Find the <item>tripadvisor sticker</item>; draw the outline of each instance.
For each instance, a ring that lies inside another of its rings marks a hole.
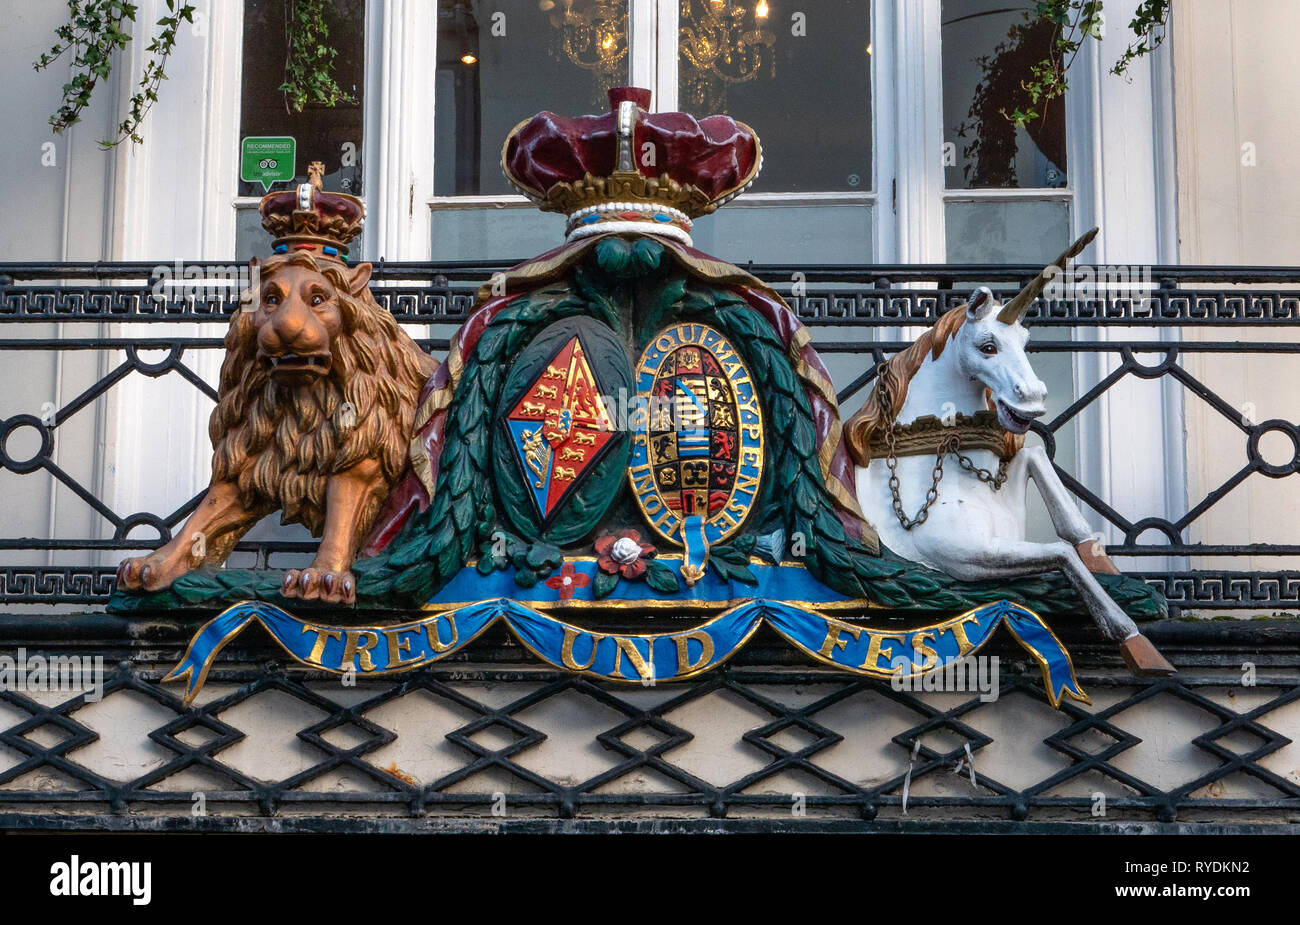
[[[243,138],[241,150],[241,181],[262,184],[266,193],[273,182],[291,181],[295,178],[296,144],[294,137],[253,136]]]

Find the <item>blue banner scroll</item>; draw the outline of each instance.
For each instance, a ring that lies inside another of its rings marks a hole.
[[[917,676],[947,666],[979,650],[1003,623],[1040,665],[1049,699],[1055,708],[1066,695],[1085,703],[1090,702],[1076,681],[1069,654],[1037,614],[1006,600],[989,604],[934,625],[904,630],[887,630],[841,621],[783,602],[760,599],[745,602],[693,628],[659,634],[614,634],[574,626],[509,599],[495,599],[462,606],[410,622],[384,626],[335,626],[298,619],[271,603],[246,601],[229,608],[198,630],[180,663],[163,680],[185,680],[187,705],[198,694],[219,651],[253,621],[260,623],[287,653],[307,666],[339,674],[382,675],[410,670],[441,660],[468,644],[495,622],[502,619],[523,645],[551,666],[611,680],[643,683],[680,681],[717,667],[740,649],[764,621],[804,653],[817,660],[854,673],[882,679]]]

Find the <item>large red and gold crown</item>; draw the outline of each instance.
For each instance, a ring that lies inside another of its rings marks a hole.
[[[567,118],[545,111],[518,125],[506,138],[502,154],[503,172],[514,187],[545,210],[568,215],[568,239],[609,232],[634,231],[665,235],[689,243],[693,219],[716,210],[751,185],[761,167],[761,150],[757,134],[747,126],[721,114],[699,119],[684,113],[649,113],[651,91],[637,88],[609,89],[611,113]]]
[[[361,200],[351,195],[322,191],[323,162],[315,161],[308,165],[308,182],[300,184],[296,189],[273,192],[263,197],[259,206],[264,230],[273,237],[273,249],[276,254],[294,251],[310,251],[320,256],[346,262],[349,244],[361,231],[364,225],[365,209]]]

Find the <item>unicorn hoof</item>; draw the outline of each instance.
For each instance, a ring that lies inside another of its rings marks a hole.
[[[1121,655],[1132,673],[1140,677],[1163,677],[1172,675],[1177,671],[1159,652],[1147,638],[1140,634],[1134,634],[1120,643]]]
[[[1100,549],[1099,545],[1090,539],[1076,544],[1075,549],[1088,571],[1097,574],[1121,574],[1120,570],[1116,567],[1113,561]]]

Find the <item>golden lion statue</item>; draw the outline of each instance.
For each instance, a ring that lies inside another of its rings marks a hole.
[[[264,516],[281,509],[283,524],[301,523],[322,540],[309,568],[287,570],[281,587],[284,596],[347,604],[355,601],[356,583],[350,567],[388,492],[407,464],[412,424],[421,388],[439,364],[421,350],[375,301],[368,288],[372,265],[362,262],[353,268],[300,251],[252,263],[257,291],[250,293],[255,304],[236,313],[226,337],[217,403],[208,427],[214,448],[212,482],[196,510],[173,540],[150,555],[125,559],[118,569],[118,587],[134,590],[162,590],[191,568],[222,563],[240,537]]]

